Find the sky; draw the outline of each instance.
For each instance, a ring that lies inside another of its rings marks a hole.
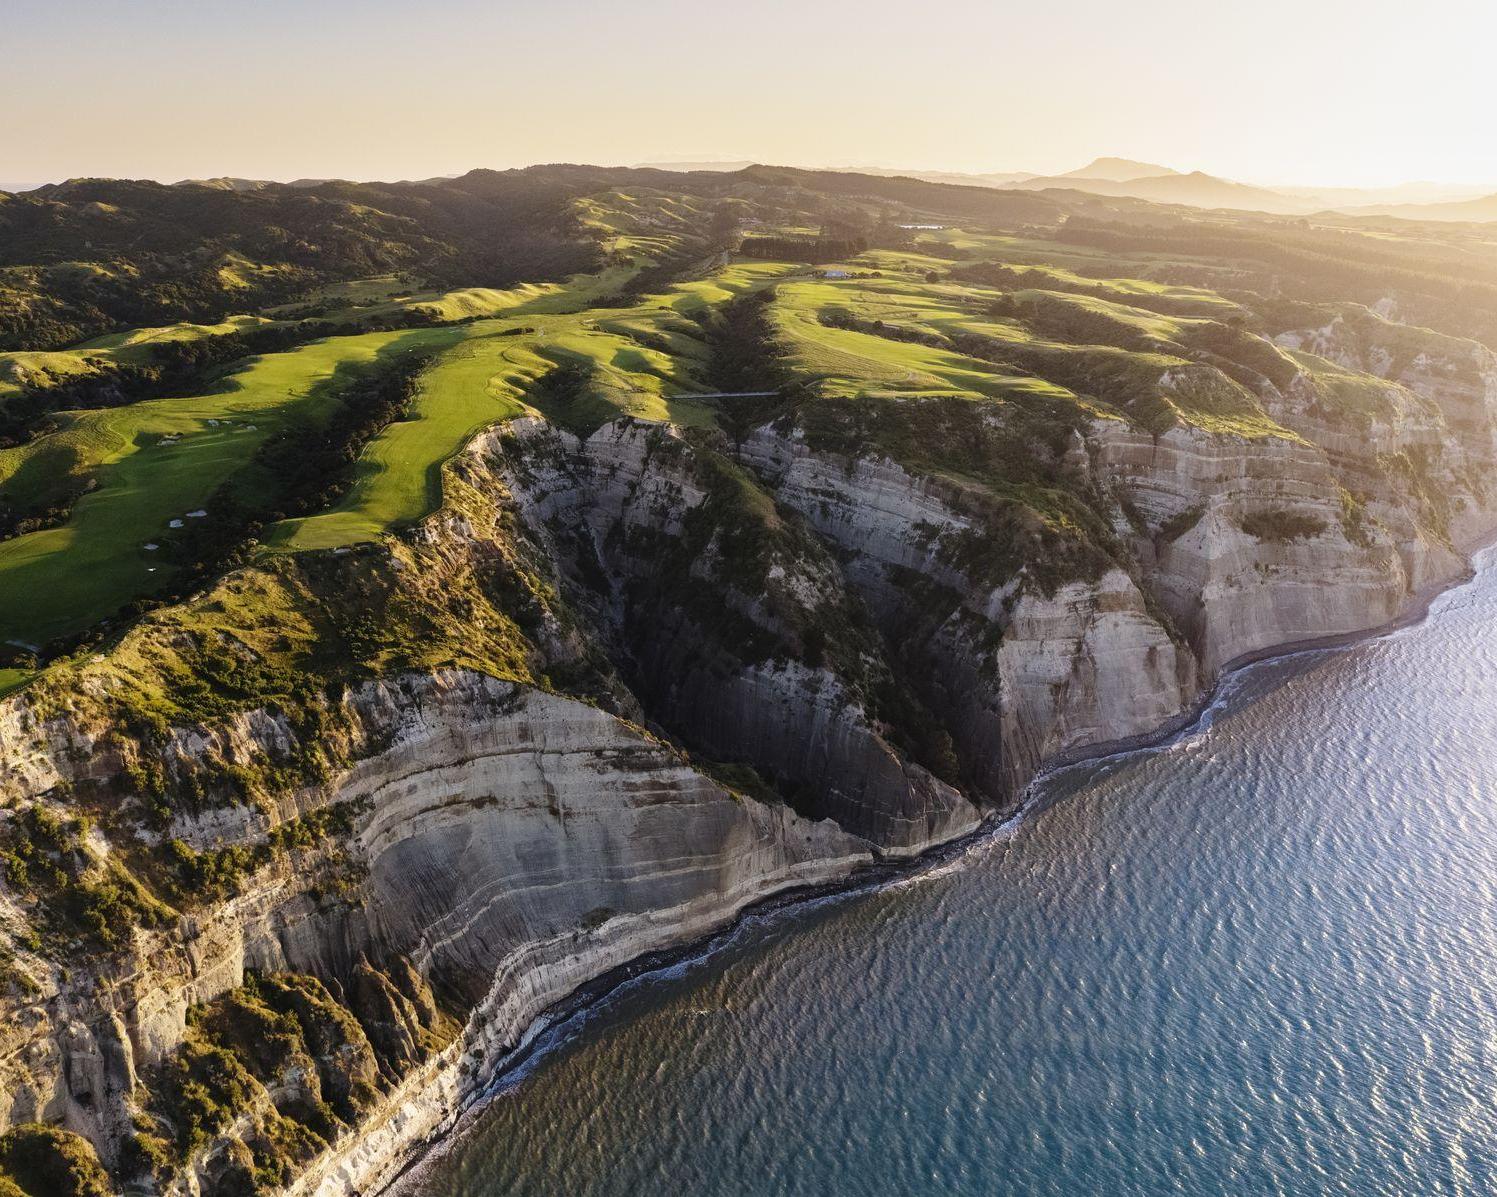
[[[647,161],[741,159],[801,166],[878,166],[969,171],[1063,172],[1104,153],[1261,183],[1370,186],[1420,179],[1468,183],[1497,182],[1490,58],[1497,22],[1492,0],[1252,0],[920,0],[532,0],[107,0],[5,0],[0,88],[0,188],[15,189],[76,176],[401,179],[556,161],[627,164]]]

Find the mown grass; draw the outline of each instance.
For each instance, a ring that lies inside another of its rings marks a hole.
[[[180,568],[143,547],[168,535],[168,523],[203,507],[219,485],[233,478],[243,483],[249,499],[269,494],[274,482],[254,466],[255,452],[277,431],[322,418],[333,400],[331,383],[337,370],[363,367],[386,355],[454,339],[454,329],[437,329],[332,338],[283,353],[254,359],[226,379],[221,392],[186,398],[145,401],[116,409],[69,414],[65,429],[0,454],[0,486],[26,478],[27,465],[41,460],[47,469],[68,468],[69,476],[95,487],[77,501],[63,524],[0,542],[0,640],[37,644],[89,627],[134,599],[169,589]]]
[[[772,317],[792,370],[818,382],[824,395],[1062,399],[1092,414],[1118,414],[1112,405],[1123,372],[1130,388],[1150,391],[1145,418],[1149,423],[1194,422],[1213,430],[1256,435],[1282,433],[1243,390],[1224,378],[1213,390],[1188,360],[1163,352],[1131,353],[1114,345],[1055,340],[1045,322],[1026,324],[1044,307],[1054,324],[1076,314],[1088,321],[1102,341],[1140,339],[1168,347],[1204,320],[1167,316],[1121,302],[1129,294],[1165,295],[1198,303],[1203,310],[1236,312],[1236,306],[1206,291],[1125,279],[1106,283],[1118,300],[1030,289],[1018,294],[1020,316],[1005,321],[987,310],[1001,291],[930,277],[950,264],[921,253],[874,251],[839,267],[862,277],[829,280],[790,262],[736,261],[627,307],[588,307],[617,288],[613,271],[556,287],[453,294],[444,316],[499,312],[503,319],[476,322],[467,338],[431,368],[409,420],[391,427],[368,447],[355,485],[337,508],[275,531],[270,540],[278,549],[329,548],[367,540],[428,514],[440,501],[440,467],[482,426],[517,413],[539,379],[557,367],[580,364],[590,376],[583,403],[570,402],[565,413],[541,401],[547,414],[584,432],[617,414],[702,425],[716,422],[711,406],[688,399],[706,363],[700,324],[718,304],[771,285],[778,287]],[[948,343],[960,336],[977,336],[993,347],[1026,350],[1008,362],[954,350]],[[880,334],[828,324],[828,315],[884,325]],[[1056,280],[1103,284],[1056,270]],[[1002,239],[982,237],[973,242],[989,248]]]
[[[569,363],[583,366],[591,376],[587,410],[572,413],[572,420],[585,432],[620,414],[695,424],[712,423],[711,409],[673,395],[699,388],[689,371],[690,357],[677,357],[634,339],[629,333],[645,334],[644,309],[622,311],[612,332],[591,313],[566,316],[532,315],[533,323],[517,325],[511,321],[486,321],[464,326],[462,340],[438,356],[425,373],[407,418],[392,424],[372,440],[356,464],[354,485],[336,505],[316,515],[278,525],[266,536],[266,544],[280,552],[335,548],[372,540],[430,514],[441,503],[441,468],[481,429],[524,412],[528,394],[549,372]]]
[[[516,348],[511,339],[497,335],[474,335],[471,325],[462,341],[443,354],[425,371],[408,417],[391,424],[371,441],[356,464],[353,484],[345,496],[329,510],[307,518],[283,522],[269,531],[265,543],[282,552],[332,548],[374,539],[391,528],[413,521],[433,510],[440,501],[440,468],[480,428],[523,411],[518,389],[510,380],[514,369],[506,355]]]
[[[19,668],[0,668],[0,697],[10,694],[22,687],[33,675],[32,671]]]
[[[531,401],[559,421],[584,434],[619,414],[709,428],[717,423],[714,407],[689,396],[706,388],[699,376],[706,354],[696,316],[720,301],[761,287],[786,274],[784,264],[732,264],[704,279],[679,283],[656,295],[642,295],[633,307],[589,308],[599,296],[612,294],[631,272],[612,269],[559,288],[521,288],[509,293],[488,293],[474,300],[503,310],[505,316],[465,325],[462,340],[440,355],[424,375],[410,414],[373,439],[357,463],[354,484],[341,501],[323,513],[275,526],[265,540],[277,552],[338,548],[369,541],[430,514],[441,503],[441,469],[480,429],[522,413]],[[569,365],[582,368],[589,376],[585,397],[562,413],[535,392],[536,384],[554,370]],[[515,300],[506,310],[499,296]]]
[[[532,409],[584,435],[618,414],[706,427],[718,423],[718,408],[690,396],[712,388],[708,329],[722,304],[772,286],[766,317],[789,370],[823,399],[913,401],[957,399],[1009,408],[1013,426],[1035,429],[1097,417],[1125,418],[1156,432],[1180,423],[1228,435],[1287,437],[1240,378],[1277,361],[1272,346],[1230,377],[1202,354],[1227,352],[1244,337],[1239,300],[1149,277],[1169,260],[951,227],[924,236],[967,255],[961,263],[933,251],[876,249],[832,268],[855,277],[830,278],[799,263],[731,260],[693,277],[635,295],[629,280],[667,255],[679,262],[707,211],[704,200],[620,192],[578,204],[573,215],[602,241],[607,266],[564,283],[406,295],[402,280],[388,275],[330,289],[317,302],[356,304],[337,318],[376,321],[416,310],[441,323],[438,327],[337,337],[252,361],[219,393],[67,415],[60,430],[0,455],[0,485],[67,498],[80,484],[93,484],[61,526],[0,543],[0,639],[35,644],[87,627],[134,599],[170,588],[174,567],[142,549],[171,520],[202,506],[219,482],[238,476],[254,491],[253,455],[271,434],[323,412],[334,373],[409,348],[432,353],[408,412],[367,442],[343,496],[328,510],[270,527],[264,543],[277,554],[370,542],[427,516],[443,502],[443,467],[482,428]],[[221,335],[277,322],[247,315],[215,325],[181,325],[104,337],[54,356],[59,374],[145,353],[162,340]],[[1372,410],[1386,400],[1377,381],[1298,354],[1282,361],[1312,374],[1329,407]],[[1019,286],[1002,270],[987,282],[954,279],[951,270],[981,260],[1028,272]],[[0,676],[0,689],[26,680],[13,669]],[[544,385],[554,375],[569,380],[564,389]]]

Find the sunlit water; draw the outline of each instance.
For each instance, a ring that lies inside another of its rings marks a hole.
[[[924,875],[777,919],[755,919],[708,959],[622,993],[563,1033],[564,1044],[496,1099],[412,1187],[432,1197],[492,1197],[499,1194],[1166,1194],[1405,1195],[1497,1193],[1497,573],[1441,599],[1428,623],[1346,651],[1294,658],[1239,673],[1208,723],[1168,748],[1057,774],[1044,788],[1049,805],[1017,828]]]

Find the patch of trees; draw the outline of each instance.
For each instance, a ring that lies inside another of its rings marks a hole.
[[[325,424],[288,428],[268,440],[255,456],[252,468],[271,480],[268,498],[252,492],[243,478],[232,478],[217,487],[204,505],[205,515],[159,536],[161,560],[177,566],[179,583],[166,593],[139,598],[122,607],[115,618],[98,627],[50,642],[42,655],[49,658],[99,643],[111,629],[163,604],[177,602],[208,581],[248,561],[254,540],[267,523],[312,513],[339,499],[352,483],[353,466],[371,438],[406,412],[430,355],[411,352],[385,367],[333,382],[340,388],[339,405]]]
[[[969,260],[973,255],[974,251],[930,238],[923,238],[915,243],[914,250],[924,255],[951,261],[962,261]]]
[[[851,201],[881,200],[896,203],[903,209],[966,217],[999,224],[1011,229],[1024,222],[1048,221],[1067,210],[1066,202],[1029,192],[1000,190],[986,187],[932,183],[910,177],[887,177],[783,167],[753,166],[732,177],[740,180],[770,186],[799,189]]]
[[[0,1193],[7,1197],[47,1194],[51,1197],[109,1197],[115,1191],[91,1144],[80,1136],[60,1128],[37,1123],[22,1123],[0,1136]]]
[[[137,922],[152,922],[153,914],[147,902],[98,869],[85,844],[90,825],[86,816],[64,819],[33,803],[15,811],[0,830],[0,866],[10,889],[30,904],[33,918],[47,937],[59,944],[78,937],[109,952],[127,946],[130,930]]]
[[[40,503],[26,503],[23,495],[20,504],[14,503],[7,494],[0,494],[0,541],[57,526],[64,523],[76,504],[92,487],[88,481],[79,481],[71,485],[65,485],[56,493],[45,496]]]
[[[637,306],[643,295],[664,292],[688,270],[694,262],[698,260],[698,254],[688,253],[674,254],[662,261],[642,268],[629,277],[620,287],[619,291],[593,300],[590,306],[601,308],[627,308]]]
[[[352,483],[353,467],[369,441],[386,427],[406,415],[419,386],[419,376],[430,360],[430,353],[408,352],[391,364],[372,372],[361,372],[340,389],[338,407],[322,426],[286,428],[268,440],[257,453],[254,464],[274,477],[277,497],[266,516],[270,521],[307,515],[342,498]]]
[[[750,236],[743,240],[739,252],[745,256],[762,259],[789,261],[803,261],[815,264],[839,261],[866,251],[869,246],[866,238],[763,236]]]
[[[207,516],[191,521],[176,534],[162,537],[166,558],[184,566],[189,580],[196,583],[210,578],[247,537],[257,534],[264,523],[307,515],[340,499],[351,484],[354,464],[371,438],[407,412],[429,354],[410,353],[392,365],[372,372],[362,372],[340,386],[338,406],[323,425],[288,427],[269,438],[254,457],[254,468],[271,476],[273,499],[258,504],[246,498],[243,487],[231,480],[217,488],[206,506]]]
[[[819,322],[824,326],[873,335],[900,342],[920,344],[936,348],[949,349],[953,347],[950,339],[940,334],[916,328],[890,324],[880,319],[870,320],[862,319],[843,309],[828,309],[819,314]]]
[[[746,392],[776,392],[775,396],[760,398],[734,398],[718,401],[720,421],[736,442],[741,441],[751,427],[764,422],[801,395],[802,382],[788,364],[767,312],[777,296],[774,287],[769,287],[724,303],[702,316],[703,330],[711,354],[704,379],[715,390],[727,393]]]
[[[1295,512],[1288,509],[1274,509],[1247,514],[1238,521],[1243,531],[1259,540],[1275,543],[1283,543],[1312,538],[1324,532],[1326,527],[1325,521],[1311,514]]]
[[[699,232],[683,239],[681,248],[660,261],[642,268],[629,277],[617,292],[592,301],[592,307],[619,308],[636,306],[641,296],[661,293],[685,277],[705,259],[713,255],[731,251],[737,246],[739,221],[748,205],[741,201],[726,201],[714,208],[710,217],[701,225]]]
[[[1197,359],[1215,366],[1244,385],[1257,388],[1266,381],[1281,389],[1286,388],[1300,372],[1298,366],[1262,337],[1254,334],[1238,323],[1229,320],[1225,322],[1214,321],[1188,328],[1183,335],[1183,341]]]
[[[268,326],[235,333],[152,344],[148,362],[109,364],[90,375],[63,379],[45,386],[27,386],[0,408],[0,448],[24,443],[36,435],[43,419],[54,412],[120,407],[145,399],[181,397],[200,393],[212,384],[211,372],[244,358],[288,350],[320,339],[385,329],[423,328],[442,322],[431,310],[412,309],[355,322],[303,321],[293,325]]]
[[[1200,317],[1201,309],[1199,302],[1177,299],[1156,293],[1142,292],[1121,295],[1115,287],[1077,283],[1038,269],[1012,267],[993,262],[977,262],[953,267],[948,275],[953,280],[1009,290],[1046,290],[1086,296],[1171,316]],[[1101,267],[1099,277],[1105,278],[1116,277],[1116,267]]]
[[[714,312],[703,317],[704,331],[711,355],[705,378],[714,390],[730,393],[737,392],[783,390],[793,387],[796,380],[776,339],[768,313],[776,297],[776,289],[769,287],[719,305]]]
[[[1371,303],[1394,291],[1424,296],[1440,305],[1441,314],[1477,308],[1484,314],[1481,322],[1466,326],[1490,331],[1497,326],[1497,267],[1476,256],[1457,256],[1430,251],[1426,242],[1401,246],[1396,240],[1373,241],[1356,233],[1283,224],[1266,227],[1244,227],[1187,224],[1144,228],[1117,224],[1081,222],[1072,218],[1059,236],[1067,243],[1084,245],[1119,253],[1168,253],[1260,264],[1281,286],[1292,280],[1294,298],[1322,301],[1354,299]]]
[[[54,349],[116,329],[208,320],[301,298],[318,285],[390,273],[414,273],[443,286],[507,286],[519,281],[557,279],[597,265],[597,245],[568,218],[568,202],[584,192],[584,185],[524,172],[485,172],[490,177],[405,185],[328,183],[302,188],[272,184],[247,193],[119,180],[81,180],[7,197],[0,235],[0,349]]]
[[[1027,326],[1042,337],[1067,343],[1105,345],[1141,352],[1157,349],[1160,343],[1126,321],[1105,313],[1040,293],[1022,296],[1008,295],[999,297],[989,308],[989,314],[997,319],[1022,319]]]

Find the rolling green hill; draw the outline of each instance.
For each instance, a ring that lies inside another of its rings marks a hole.
[[[1460,335],[1497,333],[1497,265],[1484,243],[1438,231],[1176,215],[1133,200],[1043,196],[894,178],[758,167],[722,173],[556,167],[399,185],[337,183],[239,190],[87,180],[0,199],[0,341],[0,414],[12,417],[0,462],[0,640],[11,645],[4,686],[25,680],[32,652],[44,658],[115,633],[146,607],[202,583],[224,559],[342,549],[403,531],[442,506],[444,468],[478,430],[530,411],[584,436],[619,413],[736,438],[749,421],[796,415],[885,437],[871,403],[899,413],[960,400],[1019,437],[1050,437],[1087,419],[1121,420],[1153,434],[1179,423],[1233,436],[1296,438],[1264,409],[1263,387],[1298,377],[1350,422],[1380,410],[1387,384],[1363,370],[1271,343],[1283,327],[1314,327],[1388,297]],[[940,470],[928,447],[889,433],[884,448]],[[785,249],[780,259],[733,252],[745,235]],[[854,246],[843,260],[813,262],[812,243]]]

